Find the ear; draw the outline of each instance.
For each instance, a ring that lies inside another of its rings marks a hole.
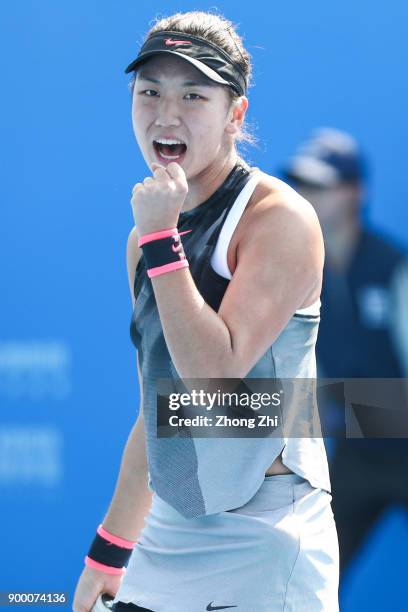
[[[230,134],[237,134],[244,120],[246,112],[249,103],[246,96],[241,96],[232,102],[230,110],[227,124],[225,128],[225,131]]]

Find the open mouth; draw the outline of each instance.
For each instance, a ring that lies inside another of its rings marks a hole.
[[[158,140],[154,140],[153,143],[154,148],[159,159],[164,160],[171,161],[175,161],[180,160],[185,154],[187,149],[187,145],[181,141],[175,140],[162,139]]]

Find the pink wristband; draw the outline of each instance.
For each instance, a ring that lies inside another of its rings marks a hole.
[[[189,266],[189,263],[187,259],[182,260],[178,261],[151,268],[147,270],[148,275],[150,278],[179,269],[184,268]]]
[[[100,571],[106,573],[113,575],[117,575],[122,574],[126,572],[126,567],[119,568],[111,567],[95,561],[87,556],[85,558],[85,563],[87,566]]]
[[[143,235],[139,238],[138,243],[139,248],[144,244],[151,241],[163,238],[174,235],[178,233],[177,226],[172,228],[168,228],[149,233]]]
[[[145,243],[164,238],[174,235],[179,235],[179,236],[183,235],[192,231],[193,230],[186,230],[182,232],[178,232],[177,226],[173,228],[168,228],[161,230],[145,234],[138,239],[138,246],[140,247]]]
[[[123,548],[129,549],[133,549],[136,543],[135,541],[131,541],[114,535],[105,530],[105,529],[101,523],[97,529],[97,533],[103,538],[109,542]]]

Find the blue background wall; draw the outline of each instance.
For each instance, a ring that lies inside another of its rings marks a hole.
[[[250,92],[249,122],[258,125],[259,148],[249,151],[249,160],[271,174],[315,126],[330,125],[348,130],[359,139],[371,162],[370,220],[404,245],[408,244],[406,205],[408,200],[407,171],[407,6],[405,0],[389,0],[386,4],[367,0],[259,2],[167,2],[22,0],[3,4],[0,22],[1,108],[0,255],[1,259],[0,378],[0,484],[3,556],[0,590],[74,590],[90,540],[109,503],[118,472],[122,450],[138,409],[138,389],[134,351],[128,336],[131,309],[125,262],[126,239],[133,223],[129,201],[132,187],[148,173],[133,137],[125,67],[134,57],[154,15],[194,9],[216,8],[239,25],[254,61],[254,86]],[[404,610],[401,598],[407,596],[406,565],[407,519],[397,506],[385,516],[355,562],[343,595],[343,611]]]

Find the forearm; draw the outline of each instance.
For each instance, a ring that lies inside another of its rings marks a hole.
[[[113,497],[107,514],[103,522],[105,529],[111,533],[123,538],[136,541],[144,524],[144,519],[150,508],[152,495],[147,485],[147,466],[143,418],[141,414],[131,432],[127,441],[123,455],[118,479]]]
[[[232,350],[230,333],[224,321],[205,301],[199,292],[188,268],[185,268],[151,278],[166,343],[175,366],[179,375],[183,378],[220,378],[227,377],[233,370],[232,364],[234,355]]]

